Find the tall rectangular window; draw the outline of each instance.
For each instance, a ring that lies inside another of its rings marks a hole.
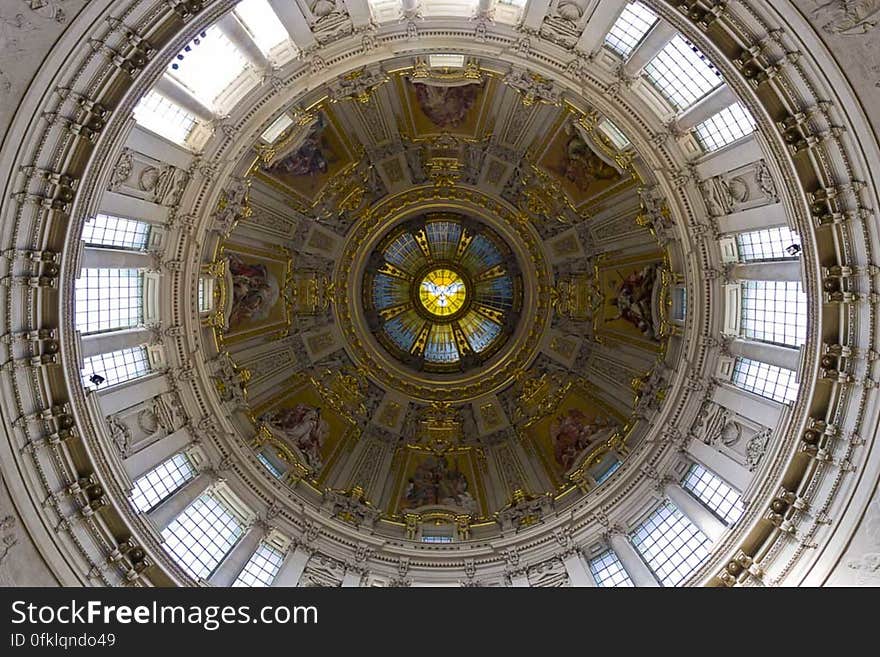
[[[212,493],[207,493],[194,500],[162,533],[165,547],[182,567],[195,579],[207,579],[244,533],[244,527],[237,517],[218,499]]]
[[[681,36],[677,34],[652,61],[646,65],[644,70],[647,77],[677,110],[683,110],[691,106],[721,84],[723,80],[719,71],[695,46]]]
[[[151,370],[145,347],[134,347],[110,352],[84,358],[84,366],[82,370],[83,385],[91,389],[101,389],[128,381],[148,374]]]
[[[289,34],[267,0],[241,0],[235,7],[234,12],[245,26],[256,44],[267,57],[273,48],[289,39]]]
[[[696,126],[694,130],[697,140],[706,152],[714,151],[734,142],[741,138],[754,132],[756,123],[753,116],[739,103],[735,103],[719,112]]]
[[[657,21],[657,15],[638,1],[627,4],[605,38],[605,45],[626,60],[638,44]]]
[[[156,507],[196,475],[196,471],[186,454],[180,453],[161,463],[152,470],[143,475],[134,481],[134,488],[130,498],[133,505],[141,512],[147,512]]]
[[[739,259],[743,262],[766,261],[796,259],[801,252],[800,239],[799,235],[786,226],[739,233],[736,237]]]
[[[797,397],[798,387],[795,379],[796,373],[792,370],[745,358],[736,358],[733,372],[732,381],[736,386],[764,397],[783,403],[792,401]]]
[[[806,341],[807,305],[806,295],[800,290],[800,283],[793,281],[746,281],[742,283],[741,328],[743,336],[750,339],[788,346],[800,346]]]
[[[194,97],[211,108],[215,100],[245,69],[246,61],[243,54],[225,35],[217,26],[212,26],[191,41],[176,57],[168,67],[167,73],[190,91]]]
[[[86,221],[83,228],[82,239],[87,246],[93,246],[142,251],[146,250],[150,233],[150,225],[146,222],[104,214],[98,214],[93,218]]]
[[[658,507],[631,535],[631,542],[660,582],[665,586],[676,586],[682,581],[708,557],[711,542],[680,510],[667,500]]]
[[[143,322],[143,275],[140,270],[131,268],[87,268],[82,270],[80,278],[75,281],[75,315],[76,327],[82,334],[88,334],[133,327]]]
[[[682,488],[688,491],[701,502],[721,520],[728,526],[735,524],[740,518],[744,512],[740,493],[735,490],[714,473],[695,462],[688,470],[682,482]]]
[[[270,587],[281,567],[284,556],[280,551],[265,543],[262,542],[231,586],[236,587]]]
[[[599,587],[633,587],[634,585],[615,552],[610,549],[589,561],[589,567],[592,575],[596,583]]]
[[[155,91],[149,91],[139,102],[133,111],[137,123],[149,130],[179,145],[183,145],[195,126],[196,122],[196,117]]]

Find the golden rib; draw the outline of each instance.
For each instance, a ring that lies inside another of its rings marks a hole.
[[[424,349],[426,345],[429,333],[432,325],[428,323],[424,323],[410,351],[413,355],[422,356]]]
[[[503,264],[499,264],[493,267],[492,267],[477,275],[473,280],[476,282],[487,280],[505,275],[506,269]]]
[[[458,322],[453,322],[452,327],[453,333],[456,345],[460,356],[462,356],[473,351],[470,346],[465,334]]]
[[[457,246],[456,256],[456,260],[460,260],[474,238],[474,234],[469,233],[463,226]]]
[[[423,226],[413,236],[418,246],[429,262],[433,260],[433,259],[427,237],[426,231]]]
[[[504,316],[502,312],[476,304],[473,307],[475,311],[497,324],[503,326],[504,322]]]
[[[412,303],[408,301],[401,304],[383,309],[378,311],[378,314],[382,320],[386,321],[390,320],[404,312],[412,307]]]
[[[412,278],[411,275],[402,269],[386,261],[384,261],[380,268],[376,271],[379,273],[402,279],[408,281]]]

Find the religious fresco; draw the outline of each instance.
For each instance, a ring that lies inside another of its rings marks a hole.
[[[575,205],[594,197],[623,181],[627,178],[599,155],[585,139],[572,122],[563,120],[557,128],[556,132],[538,161],[539,165],[557,179],[568,196]]]
[[[287,189],[296,193],[311,202],[319,195],[331,178],[354,162],[349,145],[330,110],[322,109],[316,112],[314,121],[305,128],[305,134],[296,131],[286,140],[276,147],[276,151],[272,159],[262,165],[260,171]]]
[[[483,496],[476,478],[473,449],[452,449],[441,453],[417,448],[411,446],[404,451],[405,462],[402,464],[400,481],[398,482],[395,509],[399,512],[411,513],[417,511],[422,512],[438,509],[479,516],[485,513],[482,502]]]
[[[300,374],[281,386],[286,393],[269,401],[254,409],[254,419],[258,426],[264,427],[272,438],[271,443],[276,447],[283,460],[288,460],[291,453],[305,468],[313,479],[322,481],[338,457],[345,449],[346,443],[356,438],[356,426],[354,422],[340,413],[327,399],[320,389],[306,376]],[[284,459],[285,451],[289,452],[288,458]]]
[[[597,286],[601,293],[602,302],[595,319],[595,330],[598,337],[606,336],[634,344],[659,349],[664,315],[663,298],[663,256],[658,251],[644,255],[618,259],[600,258],[596,268]]]
[[[442,83],[434,81],[429,82],[397,78],[398,88],[404,107],[408,107],[408,118],[412,134],[419,136],[437,135],[444,133],[469,137],[476,137],[484,131],[487,120],[488,101],[493,94],[495,86],[494,80],[483,81],[463,80],[457,83]]]
[[[602,402],[581,386],[572,386],[553,411],[526,424],[522,432],[530,440],[552,480],[558,485],[564,483],[566,474],[580,467],[587,456],[599,449],[624,425],[625,419],[618,411]]]
[[[282,291],[290,275],[290,262],[288,254],[283,250],[269,251],[242,244],[228,243],[222,249],[222,260],[225,264],[222,284],[225,289],[224,323],[221,334],[224,341],[234,341],[248,338],[261,333],[285,330],[289,322],[288,310]]]

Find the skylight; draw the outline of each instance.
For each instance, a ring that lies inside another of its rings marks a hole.
[[[151,370],[145,346],[118,350],[85,358],[82,370],[83,383],[86,388],[93,389],[102,389],[128,381],[148,374]]]
[[[743,336],[751,339],[794,347],[802,345],[806,338],[807,314],[807,299],[798,281],[744,281],[742,285],[742,312],[741,324]]]
[[[231,586],[236,587],[270,587],[281,567],[284,557],[282,552],[262,542]]]
[[[753,132],[755,128],[755,121],[752,115],[739,103],[735,103],[714,115],[696,126],[694,131],[698,141],[705,151],[710,152],[721,148]]]
[[[626,60],[638,44],[657,21],[656,14],[639,2],[631,2],[625,8],[606,36],[605,44]]]
[[[138,103],[132,112],[138,124],[151,131],[177,144],[183,145],[196,124],[196,117],[155,91],[149,91]]]
[[[216,99],[245,69],[246,61],[242,54],[217,26],[212,26],[191,41],[176,57],[168,67],[167,73],[188,89],[196,99],[209,106],[213,106]]]
[[[740,261],[745,262],[777,260],[796,259],[800,251],[800,238],[798,234],[786,226],[741,233],[736,236],[737,247]]]
[[[682,481],[682,487],[699,500],[729,527],[735,524],[743,514],[743,504],[740,494],[714,473],[705,468],[701,464],[693,463]]]
[[[676,586],[683,580],[708,557],[711,541],[676,507],[667,500],[631,534],[632,543],[655,575],[664,586]]]
[[[146,249],[150,231],[150,225],[144,222],[105,214],[97,214],[94,218],[88,219],[84,224],[82,238],[86,245],[142,251]]]
[[[708,59],[692,44],[680,35],[676,35],[651,62],[644,67],[646,76],[677,110],[685,110],[721,84],[723,80],[720,73]]]
[[[792,370],[745,358],[737,358],[734,367],[732,381],[736,386],[764,397],[783,403],[792,401],[797,397],[798,387],[796,380],[796,373]]]
[[[138,269],[126,268],[88,268],[83,270],[75,285],[75,317],[77,329],[84,334],[114,330],[136,326],[143,321],[143,275]]]
[[[189,458],[184,454],[180,453],[163,462],[136,480],[131,496],[131,503],[142,512],[147,512],[156,507],[197,474]]]
[[[263,53],[268,56],[273,48],[289,39],[289,34],[277,15],[269,4],[267,0],[241,0],[233,10],[250,33],[254,41]]]

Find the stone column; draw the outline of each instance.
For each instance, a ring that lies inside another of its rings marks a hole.
[[[119,268],[123,269],[130,268],[134,269],[151,268],[155,264],[151,255],[142,251],[114,249],[108,248],[84,247],[83,254],[80,264],[82,268]]]
[[[194,478],[149,512],[147,516],[153,523],[160,533],[187,507],[207,490],[214,481],[214,477],[208,473],[201,473]]]
[[[312,46],[318,44],[311,30],[305,17],[296,2],[289,0],[268,0],[270,5],[288,32],[292,41],[300,50],[304,50]]]
[[[214,121],[216,117],[213,108],[208,106],[198,99],[193,96],[190,91],[174,80],[169,77],[161,76],[154,85],[155,90],[162,95],[202,121],[208,123]]]
[[[142,328],[116,330],[108,332],[82,336],[81,341],[81,351],[83,358],[111,352],[119,350],[141,346],[150,343],[153,339],[154,335],[151,330]]]
[[[219,587],[228,587],[232,585],[255,552],[265,535],[264,528],[258,523],[252,523],[224,558],[207,580],[212,584]]]
[[[578,550],[571,550],[562,556],[562,560],[570,580],[571,586],[576,587],[596,587],[597,585],[591,573],[584,562],[583,558]]]
[[[716,388],[713,394],[713,401],[765,427],[772,428],[778,424],[783,407],[781,403],[761,396],[738,387],[731,383],[724,383]]]
[[[677,33],[674,27],[661,19],[653,26],[638,45],[633,50],[623,68],[624,74],[628,77],[635,77],[639,75],[644,67],[658,54],[662,51]]]
[[[667,481],[664,485],[663,490],[671,502],[704,534],[715,543],[723,534],[727,528],[709,509],[674,481]]]
[[[621,533],[612,533],[609,538],[610,546],[614,551],[634,585],[640,587],[660,587],[659,582],[625,535]]]
[[[603,45],[606,36],[628,3],[624,0],[600,0],[589,19],[576,45],[576,50],[591,55],[599,52]]]
[[[752,262],[736,264],[731,268],[730,277],[735,280],[789,281],[802,281],[800,259],[784,260],[786,261],[764,262]]]
[[[781,346],[764,342],[741,339],[735,339],[729,343],[730,354],[792,370],[797,370],[800,362],[800,349]]]
[[[716,220],[720,233],[735,233],[758,230],[779,226],[786,225],[786,216],[784,207],[780,202],[747,209],[716,217]]]
[[[683,111],[676,119],[676,126],[683,131],[689,130],[731,105],[737,102],[738,98],[731,88],[725,83],[710,93],[691,107]]]
[[[303,572],[312,553],[302,545],[297,545],[294,549],[290,549],[272,585],[274,587],[297,587]]]
[[[251,65],[258,71],[263,71],[271,68],[271,64],[245,27],[233,12],[228,12],[216,23],[220,29],[235,46],[239,48]]]

